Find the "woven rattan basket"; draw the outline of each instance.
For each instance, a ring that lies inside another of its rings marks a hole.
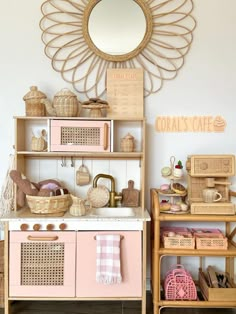
[[[69,193],[64,195],[54,196],[49,197],[35,196],[26,195],[26,200],[27,198],[28,205],[32,213],[39,214],[55,214],[67,211],[70,205],[71,201]]]
[[[41,132],[41,136],[40,137],[32,136],[31,143],[31,150],[34,151],[46,151],[47,149],[47,143],[45,139],[46,134],[46,130],[43,129]]]
[[[75,94],[68,89],[64,88],[55,94],[53,102],[54,108],[55,106],[57,116],[68,117],[78,116],[77,115],[78,111],[78,107],[79,103],[77,98]]]
[[[31,86],[30,88],[30,92],[27,93],[23,98],[23,99],[25,102],[26,116],[45,116],[45,105],[42,103],[41,102],[42,99],[46,99],[46,95],[40,91],[38,90],[37,86]]]
[[[125,137],[121,139],[121,151],[124,152],[133,152],[135,147],[134,138],[129,132]]]

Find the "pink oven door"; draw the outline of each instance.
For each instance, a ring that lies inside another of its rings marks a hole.
[[[82,121],[76,120],[51,120],[51,151],[78,151],[111,152],[111,145],[110,134],[111,122],[106,120],[107,121],[91,120]]]
[[[83,231],[77,233],[77,250],[76,295],[78,297],[99,297],[103,298],[116,297],[142,297],[142,258],[141,231],[113,231],[99,232],[95,231],[89,232],[81,232]],[[105,234],[107,233],[112,234],[119,234],[123,236],[120,245],[120,253],[121,271],[122,279],[121,283],[115,284],[105,284],[96,282],[96,242],[95,238],[98,233]]]
[[[43,231],[37,232],[11,231],[9,237],[9,297],[23,296],[28,297],[75,297],[75,254],[76,232],[49,232]]]

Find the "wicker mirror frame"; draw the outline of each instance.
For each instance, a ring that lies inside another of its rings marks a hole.
[[[142,10],[145,17],[146,23],[145,35],[139,45],[133,50],[128,53],[117,55],[112,55],[104,52],[97,48],[90,37],[88,23],[89,25],[89,19],[92,11],[97,4],[103,0],[90,0],[90,1],[86,7],[84,12],[83,23],[83,32],[84,38],[88,45],[91,50],[97,55],[103,59],[109,61],[118,62],[122,62],[126,61],[135,57],[145,48],[147,44],[150,40],[152,33],[152,13],[146,2],[145,2],[141,0],[134,0],[134,2],[138,4]]]
[[[51,59],[51,63],[54,70],[60,73],[64,81],[70,83],[76,91],[88,97],[100,97],[104,95],[106,91],[106,70],[109,68],[143,68],[144,72],[144,92],[145,96],[158,92],[162,88],[164,80],[170,80],[176,77],[178,72],[184,64],[185,57],[189,50],[193,40],[193,32],[196,26],[196,21],[192,15],[193,7],[193,0],[134,0],[140,7],[144,14],[146,22],[146,30],[142,41],[135,49],[127,53],[120,55],[114,55],[108,54],[102,51],[95,46],[89,34],[88,27],[89,18],[92,11],[96,4],[103,0],[46,0],[41,6],[42,17],[39,24],[42,31],[42,40],[45,46],[44,50],[47,57]]]

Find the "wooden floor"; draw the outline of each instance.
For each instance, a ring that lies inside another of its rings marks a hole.
[[[11,307],[11,314],[141,314],[141,302],[137,301],[81,301],[77,302],[73,301],[15,301]],[[170,308],[166,308],[161,310],[161,314],[229,314],[236,314],[236,309],[208,309]],[[147,295],[147,309],[146,314],[152,314],[152,297],[149,292]],[[4,309],[0,309],[0,314],[4,314]]]

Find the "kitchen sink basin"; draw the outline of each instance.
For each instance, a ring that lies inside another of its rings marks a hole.
[[[93,208],[91,214],[96,216],[105,217],[130,217],[135,216],[135,213],[133,208],[129,207],[102,207],[98,208]]]

